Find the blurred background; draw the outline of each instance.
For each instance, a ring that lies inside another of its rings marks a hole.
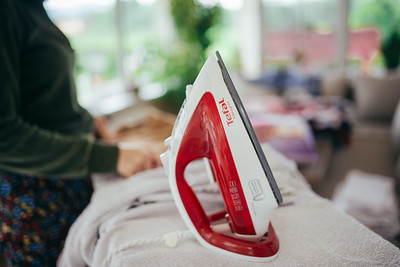
[[[43,3],[52,20],[68,37],[76,54],[76,79],[79,103],[95,116],[105,118],[104,135],[111,141],[125,141],[158,143],[161,151],[165,149],[162,141],[170,135],[176,115],[185,97],[185,85],[193,83],[206,58],[216,50],[220,52],[243,102],[261,144],[271,146],[295,162],[312,189],[389,241],[399,247],[400,149],[400,6],[398,0],[100,0],[47,0]]]
[[[80,1],[48,0],[45,5],[52,19],[70,39],[77,54],[76,74],[79,91],[79,99],[83,105],[90,105],[91,99],[100,95],[153,85],[151,89],[142,90],[144,99],[155,98],[169,90],[180,88],[184,84],[192,82],[205,57],[213,50],[219,50],[230,69],[237,71],[247,78],[258,78],[266,71],[272,72],[296,63],[305,74],[325,75],[330,72],[337,75],[363,73],[377,75],[384,75],[386,68],[384,55],[381,51],[381,43],[390,37],[393,31],[398,29],[400,7],[392,0],[379,1],[369,0],[287,0],[280,1],[268,0],[202,0],[188,1],[170,0],[166,1],[154,0],[105,0],[101,1],[85,0]]]
[[[46,0],[45,6],[51,18],[69,38],[76,53],[76,74],[79,102],[96,116],[105,116],[110,139],[159,142],[169,135],[177,113],[185,96],[185,85],[193,83],[205,59],[216,50],[220,52],[245,105],[260,142],[273,147],[297,163],[305,178],[316,193],[331,200],[338,206],[396,245],[399,229],[397,184],[400,179],[399,137],[400,131],[400,112],[398,106],[400,95],[400,6],[398,0],[131,0]]]

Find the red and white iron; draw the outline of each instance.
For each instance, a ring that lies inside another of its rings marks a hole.
[[[160,156],[169,179],[170,187],[177,207],[183,219],[198,241],[205,247],[217,252],[246,260],[263,262],[271,260],[276,257],[279,250],[279,240],[270,221],[271,212],[282,202],[282,198],[272,173],[237,92],[222,60],[217,51],[216,56],[212,55],[208,58],[191,89],[186,91],[186,99],[179,113],[171,136],[165,141],[169,149]],[[211,215],[207,215],[193,190],[185,178],[185,169],[193,160],[204,159],[210,178],[211,183],[217,183],[225,204],[226,210]],[[230,227],[215,227],[221,225],[220,221]]]

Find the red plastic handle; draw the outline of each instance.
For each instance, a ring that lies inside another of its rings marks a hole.
[[[209,159],[210,165],[224,200],[231,222],[231,226],[235,233],[246,235],[254,235],[255,231],[252,222],[236,168],[233,159],[215,100],[212,94],[207,92],[203,96],[186,128],[177,157],[176,168],[176,173],[177,185],[184,205],[192,221],[198,230],[207,226],[209,222],[195,194],[186,181],[184,177],[184,171],[188,164],[193,161],[205,157]]]
[[[213,95],[210,93],[205,93],[198,105],[185,131],[177,157],[176,166],[176,181],[180,196],[187,213],[200,236],[211,245],[230,252],[247,256],[260,257],[269,257],[275,255],[279,249],[279,241],[271,224],[269,224],[269,230],[262,240],[253,241],[240,239],[235,237],[215,232],[211,229],[211,223],[216,219],[220,219],[222,213],[216,216],[207,216],[193,190],[187,183],[184,177],[184,171],[188,164],[194,160],[206,157],[209,159],[212,170],[219,186],[225,202],[231,223],[231,227],[235,233],[247,235],[251,235],[255,233],[247,207],[237,172],[225,133],[215,102]],[[238,208],[237,197],[244,201],[242,208]]]

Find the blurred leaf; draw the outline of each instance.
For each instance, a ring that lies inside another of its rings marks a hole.
[[[185,97],[185,89],[187,84],[192,84],[197,76],[206,58],[206,51],[212,41],[209,32],[212,28],[216,26],[220,19],[221,11],[219,7],[205,7],[198,4],[192,0],[171,0],[171,11],[175,27],[177,31],[179,39],[172,43],[166,44],[154,44],[147,49],[148,53],[140,71],[142,73],[151,73],[151,80],[162,84],[168,90],[162,100],[163,101],[177,111],[181,105]]]
[[[396,69],[399,66],[400,62],[400,35],[399,30],[395,29],[391,32],[390,36],[383,40],[381,49],[383,54],[386,67],[390,70]]]

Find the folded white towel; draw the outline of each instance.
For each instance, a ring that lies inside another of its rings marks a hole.
[[[138,174],[128,180],[103,178],[95,181],[95,190],[91,202],[71,228],[62,254],[59,259],[59,266],[101,266],[108,257],[112,256],[106,266],[254,266],[265,266],[266,264],[251,263],[218,254],[201,246],[194,238],[185,238],[178,240],[176,247],[172,248],[161,242],[151,242],[130,247],[119,252],[119,248],[136,240],[159,240],[164,234],[187,229],[180,217],[168,191],[168,182],[163,170],[157,169]],[[350,266],[400,266],[400,250],[365,227],[354,219],[333,207],[330,201],[320,198],[310,190],[294,164],[267,146],[265,152],[279,186],[284,193],[284,203],[290,198],[295,204],[278,208],[272,215],[272,222],[280,241],[280,250],[277,258],[267,264],[271,266],[335,266],[339,265]],[[205,208],[216,208],[220,204],[213,191],[203,190]]]

